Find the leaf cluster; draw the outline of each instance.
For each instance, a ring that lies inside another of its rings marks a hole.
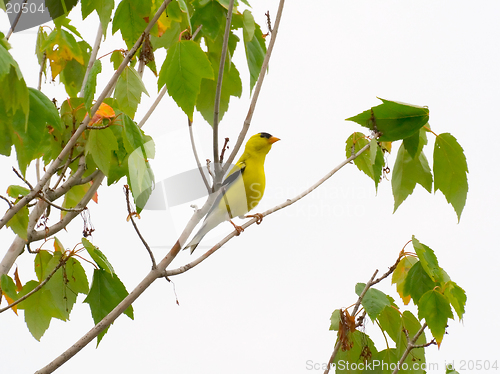
[[[339,350],[333,363],[337,365],[346,361],[365,365],[383,362],[389,365],[396,365],[408,350],[406,358],[403,362],[408,370],[400,369],[406,367],[401,364],[399,372],[410,372],[425,373],[425,347],[435,341],[439,346],[442,342],[449,319],[454,319],[452,308],[461,320],[465,312],[466,295],[464,290],[451,280],[447,274],[439,265],[434,251],[413,237],[411,241],[416,254],[402,252],[392,270],[392,281],[405,306],[412,300],[418,310],[418,317],[408,310],[402,311],[392,297],[379,290],[371,287],[371,282],[363,296],[363,291],[367,288],[365,283],[358,283],[355,288],[356,294],[361,297],[361,304],[364,311],[382,332],[386,341],[386,349],[378,350],[368,335],[356,328],[363,325],[364,315],[357,319],[344,309],[338,309],[332,312],[330,330],[338,331]],[[429,328],[433,338],[432,342],[427,340],[423,331],[425,327]],[[358,367],[354,372],[366,372]],[[392,341],[394,347],[390,347],[388,340]],[[426,325],[420,323],[424,320]],[[375,367],[378,371],[383,369]]]
[[[371,140],[361,132],[354,132],[346,141],[346,153],[348,157],[357,152],[369,143],[369,152],[364,153],[354,161],[356,167],[374,180],[376,189],[383,176],[386,176],[390,170],[386,165],[384,153],[390,153],[392,146],[392,142],[402,140],[396,156],[391,183],[394,199],[394,212],[407,197],[412,194],[417,184],[421,185],[425,190],[431,193],[434,185],[434,192],[440,190],[454,209],[459,220],[465,205],[468,189],[467,173],[468,169],[464,151],[453,135],[448,133],[436,134],[429,128],[429,108],[381,99],[383,103],[348,119],[370,129],[375,135]],[[423,148],[428,144],[427,136],[429,132],[436,136],[433,154],[433,163],[432,172]]]
[[[39,340],[49,327],[52,317],[65,321],[69,320],[70,314],[77,299],[78,293],[86,295],[84,302],[89,304],[93,320],[97,324],[127,296],[128,292],[103,253],[87,239],[82,238],[82,243],[88,254],[95,264],[92,282],[90,289],[86,273],[79,260],[83,258],[80,250],[72,251],[65,251],[63,245],[58,239],[54,238],[53,250],[39,250],[35,258],[34,265],[37,279],[28,281],[23,285],[16,271],[14,279],[5,274],[0,277],[1,295],[5,297],[9,305],[26,296],[26,298],[11,308],[17,313],[17,309],[23,309],[27,327],[35,339]],[[131,306],[125,310],[124,314],[133,319],[133,310]],[[107,330],[98,335],[98,344]]]

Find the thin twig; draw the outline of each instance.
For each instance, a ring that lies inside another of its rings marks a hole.
[[[372,282],[372,286],[378,283],[389,276],[391,274],[392,274],[401,260],[402,256],[400,255],[394,264],[389,268],[387,272],[383,274],[383,275]]]
[[[12,208],[13,206],[13,204],[6,198],[4,196],[0,195],[0,198],[6,201],[9,206],[9,208]]]
[[[140,232],[137,226],[133,217],[133,215],[137,213],[131,211],[131,207],[130,203],[129,194],[130,190],[128,185],[124,185],[124,193],[125,193],[127,209],[129,214],[128,217],[130,219],[135,230],[140,239],[147,250],[151,259],[152,263],[152,270],[156,269],[157,265],[153,254],[150,248],[150,247]]]
[[[44,51],[43,54],[42,62],[40,66],[39,76],[38,85],[37,89],[40,91],[41,89],[43,73],[45,70],[46,59],[47,59],[46,55],[46,51]]]
[[[166,93],[167,91],[167,86],[165,85],[162,89],[160,93],[158,95],[156,99],[141,121],[138,124],[138,128],[142,128],[145,123],[149,118],[160,102]]]
[[[16,18],[13,23],[7,34],[6,39],[9,40],[10,36],[13,34],[14,30],[18,23],[22,13],[23,7],[22,5],[26,4],[28,0],[24,0],[20,8],[19,12],[16,17]]]
[[[411,340],[408,340],[408,344],[406,349],[398,363],[392,374],[397,374],[400,368],[407,357],[411,350],[415,348],[419,348],[419,346],[416,346],[415,343],[423,332],[427,326],[427,325],[424,321],[424,323],[415,335]]]
[[[78,209],[72,208],[64,208],[61,206],[55,204],[45,197],[39,194],[38,197],[45,202],[50,205],[62,211],[71,212],[75,212],[79,213],[88,208],[86,208],[86,207]]]
[[[1,313],[9,309],[23,301],[33,294],[41,289],[51,278],[57,271],[60,267],[64,265],[71,256],[67,256],[63,258],[62,258],[56,266],[46,278],[36,287],[31,291],[17,300],[3,308],[0,309],[0,313]]]
[[[94,44],[91,55],[88,62],[86,72],[82,83],[81,90],[79,94],[79,97],[83,97],[85,86],[87,82],[90,72],[97,58],[98,51],[99,51],[103,36],[103,31],[102,24],[100,21],[99,24]]]
[[[219,162],[221,164],[222,164],[224,157],[226,149],[228,149],[227,145],[229,141],[229,138],[227,137],[226,136],[225,141],[223,147],[221,151]]]
[[[31,242],[43,239],[51,236],[63,229],[86,207],[88,203],[92,198],[99,187],[101,183],[104,178],[104,174],[100,171],[96,176],[93,183],[80,201],[76,206],[66,213],[64,217],[60,221],[49,227],[43,230],[35,231],[28,233],[28,242]]]
[[[190,121],[189,116],[188,119],[188,126],[191,144],[193,152],[197,166],[207,190],[210,194],[211,188],[207,179],[204,172],[199,159],[196,147],[194,140],[194,138],[191,119]]]
[[[64,177],[67,170],[72,161],[71,157],[73,152],[74,148],[73,148],[68,156],[68,158],[66,162],[62,168],[61,174],[60,175],[54,186],[53,185],[52,189],[56,189]]]
[[[249,128],[260,92],[269,63],[279,28],[281,18],[285,0],[280,0],[273,30],[271,34],[271,38],[266,53],[257,82],[254,88],[254,92],[252,98],[248,112],[242,128],[232,151],[222,170],[222,176],[227,172],[235,158],[244,140]]]
[[[193,40],[195,39],[198,33],[199,33],[203,26],[201,23],[197,28],[193,34],[191,38]]]
[[[228,6],[226,22],[221,55],[218,74],[218,77],[215,94],[213,128],[213,149],[215,177],[214,186],[216,191],[218,188],[218,184],[222,181],[223,173],[221,173],[221,164],[216,162],[219,157],[218,136],[220,102],[225,62],[227,53],[229,38],[231,27],[231,23],[233,10],[234,0],[230,0]]]
[[[19,173],[20,172],[15,169],[17,168],[12,167],[12,168],[14,172],[18,177],[19,178],[29,187],[30,191],[33,191],[33,186]]]

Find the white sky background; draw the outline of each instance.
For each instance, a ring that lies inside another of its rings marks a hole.
[[[354,131],[364,131],[359,125],[343,120],[380,103],[376,97],[429,106],[431,127],[436,133],[451,132],[464,148],[470,170],[468,199],[460,223],[441,193],[430,195],[420,185],[394,215],[390,182],[382,182],[376,195],[373,182],[350,164],[312,194],[291,207],[265,218],[262,225],[249,228],[241,236],[232,240],[208,260],[183,275],[173,277],[180,306],[176,305],[171,284],[159,279],[134,304],[135,322],[122,315],[112,326],[96,351],[94,341],[59,369],[58,373],[150,372],[155,373],[319,373],[323,370],[308,370],[307,362],[323,363],[329,360],[337,335],[328,330],[331,311],[355,303],[354,285],[368,280],[377,268],[382,275],[395,261],[401,248],[413,236],[434,249],[442,267],[468,294],[464,323],[451,320],[440,350],[433,346],[427,350],[427,362],[439,364],[439,373],[444,373],[444,362],[454,360],[460,374],[477,371],[460,370],[460,360],[500,360],[496,342],[500,324],[494,312],[499,306],[496,295],[499,283],[497,230],[499,217],[496,111],[500,97],[499,3],[495,1],[315,1],[313,5],[287,1],[279,33],[249,135],[265,130],[283,140],[275,144],[266,161],[267,191],[256,211],[263,211],[306,189],[345,158],[345,139]],[[88,304],[76,304],[68,324],[54,319],[40,343],[34,340],[22,319],[9,312],[1,315],[0,346],[3,356],[1,372],[29,373],[41,368],[79,339],[93,326]],[[96,229],[92,241],[103,250],[129,291],[150,271],[150,259],[126,218],[122,182],[99,190],[99,204],[89,203],[92,222]],[[158,180],[195,167],[189,143],[185,114],[167,96],[143,130],[154,136],[158,154],[153,166]],[[144,212],[139,224],[160,260],[192,212],[187,204],[170,210],[174,225],[164,212]],[[220,127],[221,140],[228,135],[232,147],[244,121],[249,103],[248,76],[243,47],[239,46],[234,60],[242,76],[244,88],[243,100],[234,100]],[[36,28],[11,36],[12,50],[30,86],[36,87],[38,71],[34,51]],[[210,126],[196,115],[195,128],[201,159],[212,158]],[[90,46],[94,43],[97,16],[93,15],[82,25],[78,8],[70,16]],[[57,235],[68,249],[81,239],[82,220],[77,217],[66,232]],[[9,184],[21,184],[9,169],[18,163],[3,156],[0,161],[3,172],[0,188],[2,195]],[[146,97],[136,117],[140,120],[154,98],[157,90],[154,76],[146,69],[145,82],[151,98]],[[17,261],[23,283],[34,277],[32,256],[25,254]],[[254,1],[253,16],[265,28],[265,12],[269,9],[274,20],[278,0],[263,6]],[[368,321],[366,330],[381,351],[386,346],[378,328]],[[46,82],[42,91],[61,102],[66,96],[63,89]],[[109,36],[98,56],[126,46]],[[207,236],[203,244],[213,244],[232,227],[223,223],[216,233]],[[0,231],[2,257],[14,235],[6,229]],[[196,258],[183,251],[172,265],[177,267]],[[376,287],[397,297],[388,280]],[[0,31],[8,31],[7,16],[0,12]],[[103,88],[111,72],[99,74],[99,88]],[[433,138],[425,153],[432,163]],[[164,58],[159,52],[156,63],[159,69]],[[388,160],[393,165],[397,147]]]

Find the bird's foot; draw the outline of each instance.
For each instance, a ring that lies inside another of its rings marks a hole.
[[[255,213],[257,214],[246,215],[245,218],[257,218],[256,224],[258,224],[259,225],[262,221],[264,216],[260,213]]]
[[[235,224],[235,223],[230,220],[229,222],[232,224],[235,229],[237,233],[236,232],[236,236],[239,236],[244,230],[244,228]]]

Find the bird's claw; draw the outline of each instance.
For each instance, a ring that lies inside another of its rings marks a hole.
[[[264,217],[263,214],[259,213],[255,213],[257,214],[248,215],[244,217],[249,218],[257,218],[256,222],[257,226],[258,224],[259,226],[262,221]]]
[[[239,236],[244,230],[244,228],[235,224],[230,220],[229,222],[232,224],[236,231],[236,236]]]

